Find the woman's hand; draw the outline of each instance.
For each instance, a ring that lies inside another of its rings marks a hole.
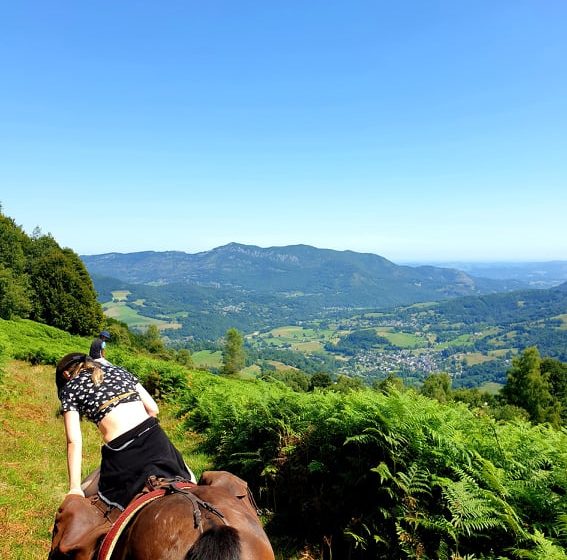
[[[72,488],[68,491],[67,495],[78,495],[82,497],[85,497],[85,495],[82,489],[80,488]]]

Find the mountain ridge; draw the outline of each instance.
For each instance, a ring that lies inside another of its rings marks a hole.
[[[204,285],[231,287],[244,290],[293,292],[302,291],[319,293],[349,291],[358,287],[374,290],[381,288],[385,291],[414,293],[414,297],[403,297],[401,303],[415,299],[422,292],[426,292],[435,299],[495,291],[517,289],[525,285],[520,282],[475,278],[459,270],[426,265],[414,267],[396,264],[379,255],[319,248],[304,244],[265,248],[233,242],[210,250],[191,254],[179,251],[149,251],[130,253],[110,253],[81,257],[92,274],[112,277],[132,283],[153,284],[164,284],[182,282]]]
[[[523,283],[473,278],[462,271],[425,266],[415,268],[397,265],[378,255],[318,248],[306,245],[264,248],[253,245],[232,243],[200,253],[192,254],[174,251],[162,252],[115,253],[82,257],[103,302],[112,302],[114,291],[126,289],[132,295],[128,306],[156,318],[176,316],[182,325],[172,336],[197,336],[203,338],[216,338],[229,326],[236,326],[248,332],[275,326],[289,324],[350,310],[383,310],[416,303],[442,300],[462,296],[489,294],[526,287]],[[133,301],[143,301],[143,309],[135,305]]]

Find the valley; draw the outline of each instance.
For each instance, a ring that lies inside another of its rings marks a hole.
[[[398,266],[379,256],[295,246],[263,249],[259,247],[231,244],[196,255],[172,252],[160,253],[115,254],[84,257],[106,314],[141,332],[151,324],[157,326],[167,344],[193,350],[196,366],[218,371],[222,338],[228,329],[234,327],[244,334],[248,359],[246,372],[249,376],[276,369],[298,369],[310,375],[321,371],[354,377],[369,385],[394,373],[410,385],[419,384],[431,373],[448,372],[455,386],[475,387],[488,383],[504,383],[512,358],[529,346],[537,346],[541,354],[567,362],[567,294],[564,263],[505,265],[467,267],[475,274],[483,271],[491,278],[483,279],[455,269]],[[506,272],[515,276],[512,280],[502,278]]]
[[[452,376],[454,386],[476,387],[490,382],[503,383],[512,358],[528,346],[536,345],[544,355],[567,361],[567,316],[558,312],[567,305],[567,291],[563,285],[549,290],[531,290],[473,298],[462,298],[448,302],[433,302],[388,310],[349,314],[335,311],[327,317],[302,320],[293,325],[282,325],[244,332],[250,367],[260,371],[293,368],[312,373],[320,371],[360,378],[365,384],[371,384],[393,374],[403,379],[407,385],[420,384],[430,373],[447,372]],[[189,337],[184,342],[188,347],[198,348],[194,355],[196,366],[216,370],[221,364],[218,341],[196,341]],[[179,313],[171,317],[162,316],[160,327],[165,338],[175,344],[183,341],[176,336],[179,317]],[[130,326],[138,325],[144,308],[132,303],[137,312]],[[119,304],[127,306],[130,294]],[[123,320],[128,323],[128,316],[123,314]]]

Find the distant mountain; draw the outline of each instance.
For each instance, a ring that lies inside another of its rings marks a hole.
[[[164,252],[114,253],[82,257],[103,300],[110,301],[112,291],[120,289],[131,291],[130,301],[143,301],[143,309],[132,305],[143,314],[158,318],[176,316],[184,326],[170,336],[196,336],[200,338],[211,338],[222,335],[228,326],[235,326],[247,332],[354,309],[384,309],[426,301],[437,301],[461,296],[486,294],[517,289],[526,286],[520,282],[474,278],[461,271],[427,266],[414,267],[397,265],[378,255],[320,249],[303,245],[265,248],[232,243],[212,250],[194,254],[179,252]],[[180,313],[189,314],[185,320]]]
[[[525,283],[532,287],[539,288],[547,288],[556,286],[567,280],[567,261],[549,261],[547,262],[446,262],[428,263],[436,266],[454,268],[463,271],[472,276],[477,277],[496,279],[500,280],[507,279],[517,280]]]
[[[316,248],[304,245],[266,248],[232,243],[212,250],[194,254],[179,252],[144,252],[124,254],[116,253],[81,257],[91,274],[116,278],[132,284],[164,285],[178,283],[208,287],[227,288],[243,292],[270,293],[290,297],[326,296],[332,305],[370,305],[380,307],[516,289],[524,286],[522,282],[475,278],[459,270],[426,266],[399,266],[378,255]]]

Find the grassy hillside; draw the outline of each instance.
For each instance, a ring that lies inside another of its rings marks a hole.
[[[63,421],[57,416],[58,404],[53,382],[53,367],[32,366],[26,362],[9,362],[5,372],[0,418],[3,434],[3,443],[0,453],[0,461],[3,465],[2,490],[0,494],[0,557],[7,560],[33,560],[46,558],[49,550],[51,528],[55,513],[67,490],[66,451]],[[84,473],[97,467],[99,452],[99,439],[94,426],[84,425]]]
[[[0,486],[0,559],[5,560],[44,560],[49,552],[53,519],[67,489],[66,452],[64,429],[54,384],[54,363],[63,355],[71,351],[86,351],[91,339],[74,336],[54,328],[25,320],[7,321],[0,319],[0,423],[4,436],[0,451],[0,463],[4,469]],[[112,347],[109,358],[138,374],[146,386],[159,392],[165,399],[160,399],[160,423],[198,478],[202,471],[214,468],[213,457],[202,450],[202,436],[184,425],[185,414],[179,416],[181,386],[199,392],[203,387],[223,384],[219,378],[203,371],[191,371],[177,364],[128,353]],[[88,422],[83,422],[83,477],[99,465],[101,440],[95,427]],[[297,558],[290,553],[276,551],[277,560]]]
[[[283,543],[295,553],[279,550],[277,560],[335,558],[355,560],[400,559],[567,560],[567,434],[548,425],[534,426],[523,420],[497,421],[483,403],[476,407],[450,402],[442,404],[410,390],[341,390],[339,386],[307,393],[298,393],[278,383],[227,378],[115,349],[112,359],[139,374],[144,383],[169,399],[162,406],[163,424],[197,474],[212,464],[245,478],[254,490],[259,504],[270,509],[267,531],[274,543]],[[78,347],[85,341],[28,321],[0,321],[0,367],[4,367],[0,419],[6,438],[0,456],[6,471],[0,501],[1,557],[11,560],[45,558],[53,516],[64,494],[66,482],[63,427],[56,414],[57,402],[52,382],[54,358]],[[85,471],[98,463],[98,436],[86,424]],[[13,359],[16,353],[47,365],[34,365]],[[197,444],[204,455],[195,453]]]

